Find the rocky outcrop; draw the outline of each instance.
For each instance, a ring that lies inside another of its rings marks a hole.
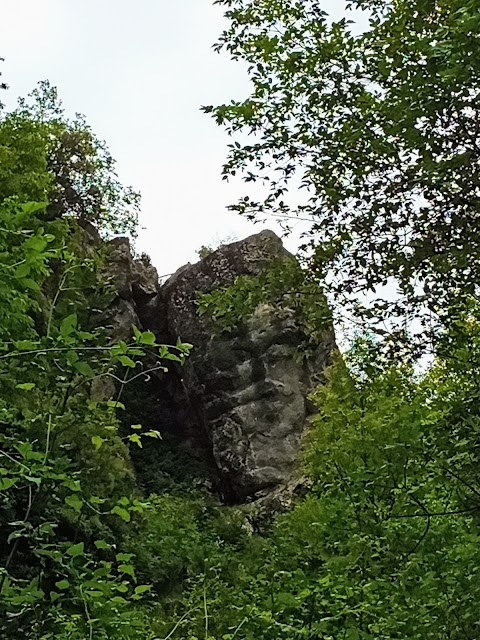
[[[106,315],[103,320],[104,324],[109,323],[116,338],[126,339],[132,334],[132,325],[140,326],[142,322],[141,317],[148,321],[148,306],[150,302],[158,297],[160,286],[157,272],[145,255],[139,259],[134,259],[128,238],[118,237],[110,241],[107,246],[107,255],[105,263],[103,277],[111,283],[117,294],[113,302],[106,311]],[[151,322],[158,322],[161,310],[156,308]],[[165,329],[165,325],[160,328]]]
[[[257,275],[272,259],[289,255],[276,235],[267,230],[244,240],[222,247],[199,262],[179,269],[163,286],[159,286],[157,274],[147,260],[133,260],[126,239],[115,239],[111,244],[108,268],[118,294],[112,324],[123,338],[129,322],[154,331],[160,341],[170,342],[178,337],[195,346],[182,372],[174,372],[175,385],[169,382],[170,405],[180,413],[184,437],[189,438],[192,444],[208,452],[216,467],[221,492],[227,501],[238,502],[261,496],[288,482],[298,456],[308,415],[308,395],[321,378],[335,345],[333,329],[326,326],[321,342],[310,358],[301,360],[297,357],[297,347],[305,338],[305,330],[292,309],[262,304],[231,333],[218,335],[212,331],[211,321],[197,312],[199,295],[231,285],[239,275]],[[163,404],[169,400],[163,391]]]

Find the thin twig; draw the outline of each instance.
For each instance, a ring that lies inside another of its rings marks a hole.
[[[208,612],[207,601],[206,580],[206,575],[204,576],[203,593],[204,614],[205,618],[205,640],[208,640],[209,623]]]
[[[193,608],[188,611],[180,618],[172,629],[169,633],[164,639],[165,640],[169,640],[182,623],[190,614],[193,610]]]

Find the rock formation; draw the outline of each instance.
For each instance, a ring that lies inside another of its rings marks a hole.
[[[183,266],[161,287],[156,272],[146,259],[133,260],[127,239],[117,238],[111,242],[108,270],[119,296],[110,312],[115,334],[123,338],[132,323],[155,332],[160,343],[175,341],[177,337],[195,346],[182,370],[158,378],[152,387],[158,411],[172,422],[191,446],[213,461],[218,475],[220,492],[228,502],[240,502],[260,496],[288,482],[298,456],[308,415],[308,395],[321,378],[335,345],[333,329],[326,327],[321,343],[309,359],[301,361],[296,357],[298,346],[306,336],[293,311],[262,304],[232,332],[220,335],[213,333],[210,319],[198,316],[198,295],[231,285],[237,276],[258,274],[274,258],[290,255],[274,232],[264,231],[245,240],[224,246],[195,264]]]

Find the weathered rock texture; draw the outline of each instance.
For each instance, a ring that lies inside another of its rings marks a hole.
[[[170,420],[189,442],[214,460],[221,492],[226,500],[237,502],[260,496],[288,482],[298,456],[308,415],[308,395],[321,378],[335,345],[333,328],[325,329],[322,343],[307,361],[298,360],[297,347],[306,336],[293,311],[262,305],[233,332],[219,336],[212,333],[211,321],[197,314],[197,300],[200,295],[232,284],[238,275],[257,275],[273,258],[289,255],[276,235],[268,230],[243,240],[224,246],[196,264],[181,267],[162,287],[158,283],[156,272],[147,261],[133,261],[127,240],[117,239],[112,242],[108,269],[119,295],[113,311],[112,322],[118,335],[125,336],[130,322],[155,332],[159,341],[169,342],[179,337],[195,346],[182,371],[173,374],[173,381],[159,380],[160,389],[155,400],[162,412],[169,403]]]

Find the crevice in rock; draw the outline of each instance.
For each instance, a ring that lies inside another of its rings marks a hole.
[[[201,427],[196,412],[183,388],[180,373],[172,367],[168,373],[161,375],[152,375],[147,381],[140,378],[125,387],[121,400],[126,409],[121,418],[127,434],[132,424],[141,424],[144,431],[159,430],[162,439],[142,438],[142,448],[131,445],[131,456],[141,486],[148,492],[159,492],[185,486],[203,485],[213,491],[219,491],[219,481],[207,434]]]

